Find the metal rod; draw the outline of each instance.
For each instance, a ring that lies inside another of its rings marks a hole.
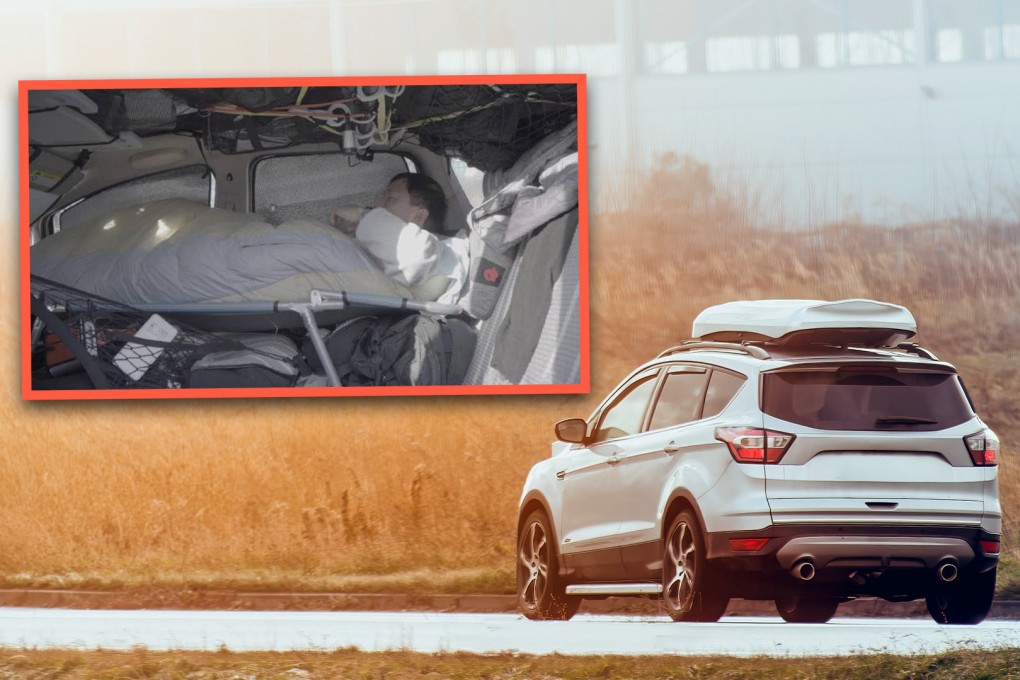
[[[33,323],[31,338],[31,347],[34,348],[41,338],[46,326],[44,322],[37,317]]]
[[[318,328],[314,314],[309,305],[295,305],[300,308],[291,311],[297,311],[301,316],[314,348],[326,373],[330,385],[334,387],[340,387],[341,385],[339,377],[333,364],[325,344],[318,331]]]
[[[248,301],[250,302],[224,303],[174,303],[152,304],[139,304],[131,305],[136,309],[147,312],[170,314],[263,314],[275,312],[274,302]],[[96,305],[102,307],[102,303],[97,301]]]
[[[351,293],[316,290],[311,291],[311,300],[314,309],[328,309],[324,305],[333,302],[343,302],[347,306],[361,306],[391,309],[405,309],[446,316],[452,316],[460,314],[462,310],[457,305],[426,301],[419,301],[392,296],[361,293]]]

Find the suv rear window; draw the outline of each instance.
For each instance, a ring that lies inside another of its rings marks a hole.
[[[974,416],[959,377],[953,372],[897,369],[893,367],[841,367],[786,370],[763,374],[762,410],[768,415],[795,423],[821,429],[868,431],[872,430],[935,431],[961,424]]]

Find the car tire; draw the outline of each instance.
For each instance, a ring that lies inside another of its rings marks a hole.
[[[927,608],[933,619],[940,624],[973,625],[980,623],[988,616],[994,596],[996,576],[996,567],[983,573],[962,574],[956,582],[940,586],[926,597]]]
[[[775,602],[778,613],[787,623],[825,623],[832,619],[836,612],[840,603],[839,599],[824,597],[810,597],[803,595],[790,595],[777,598]]]
[[[577,612],[582,598],[565,595],[565,585],[558,574],[558,563],[554,537],[550,522],[544,511],[536,510],[529,514],[521,528],[518,540],[516,578],[519,610],[526,618],[534,620],[568,620]]]
[[[718,586],[709,574],[705,548],[698,522],[691,512],[683,511],[671,523],[663,549],[662,594],[665,610],[674,621],[717,622],[725,612],[730,599]]]

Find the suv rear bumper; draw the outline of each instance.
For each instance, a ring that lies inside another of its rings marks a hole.
[[[706,536],[707,557],[717,564],[724,563],[728,568],[739,571],[787,571],[799,563],[809,560],[816,569],[856,569],[877,570],[909,568],[934,569],[948,559],[961,568],[982,572],[997,566],[998,554],[984,554],[978,541],[999,541],[1000,537],[976,527],[889,526],[875,525],[852,527],[829,525],[783,525],[752,531],[711,533]],[[766,537],[770,539],[761,550],[752,552],[734,550],[730,540]]]

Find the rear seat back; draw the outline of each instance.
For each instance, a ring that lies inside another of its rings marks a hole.
[[[479,320],[480,333],[474,357],[466,379],[467,384],[575,383],[580,381],[580,332],[578,238],[577,234],[578,212],[577,121],[545,138],[507,170],[485,175],[485,201],[470,214],[471,233],[471,262],[468,282],[459,304],[471,317]]]
[[[579,256],[576,211],[572,220],[559,227],[568,231],[569,246],[548,297],[548,310],[535,322],[541,322],[540,328],[530,330],[537,338],[532,337],[533,347],[528,361],[522,365],[503,356],[508,344],[522,343],[519,333],[507,331],[513,319],[514,296],[523,291],[517,286],[528,259],[537,255],[539,249],[523,244],[506,277],[503,290],[489,318],[479,324],[479,333],[474,356],[464,384],[574,384],[580,382],[580,343]],[[540,301],[524,298],[517,302],[536,315]]]

